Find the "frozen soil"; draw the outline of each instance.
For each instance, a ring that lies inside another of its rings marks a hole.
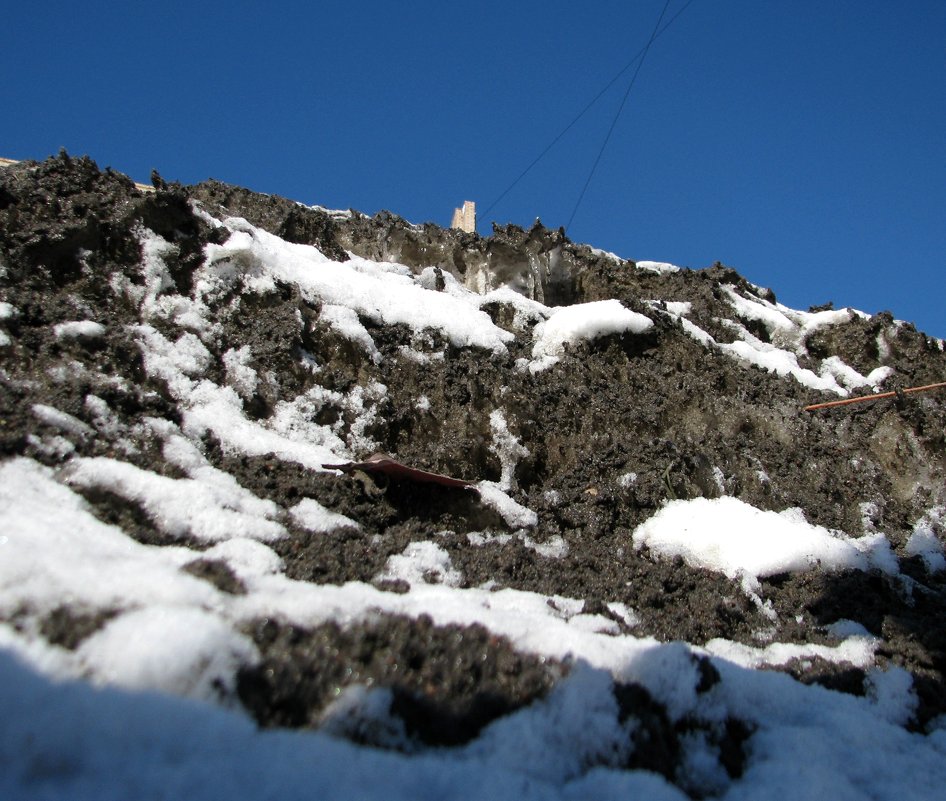
[[[606,616],[628,634],[700,644],[719,637],[745,644],[835,642],[824,627],[841,619],[856,621],[880,639],[879,658],[911,672],[920,702],[910,726],[918,730],[946,709],[946,583],[903,549],[915,525],[929,509],[946,504],[946,406],[941,392],[814,414],[801,408],[826,397],[792,379],[744,364],[693,339],[665,304],[688,302],[690,320],[723,344],[735,340],[727,286],[773,302],[774,296],[721,265],[698,271],[648,271],[571,242],[559,231],[498,226],[490,237],[410,224],[393,215],[330,212],[215,182],[140,192],[126,177],[65,155],[0,171],[0,299],[15,311],[0,321],[10,343],[0,348],[0,457],[25,455],[57,468],[76,456],[112,456],[163,476],[180,477],[147,419],[181,420],[181,410],[166,382],[147,375],[134,334],[140,310],[113,287],[115,274],[141,285],[141,229],[152,231],[174,246],[165,259],[178,292],[187,293],[208,245],[226,238],[196,210],[241,217],[289,241],[315,245],[332,259],[351,254],[402,263],[416,272],[433,265],[480,292],[505,284],[549,306],[615,298],[656,322],[645,336],[612,335],[570,348],[553,369],[533,373],[516,360],[530,358],[531,342],[516,326],[514,306],[499,300],[484,307],[496,324],[516,335],[505,353],[455,347],[434,331],[420,338],[407,327],[362,319],[381,356],[376,358],[320,320],[319,309],[286,284],[273,293],[220,299],[212,311],[219,328],[206,375],[221,382],[226,351],[248,345],[261,380],[245,404],[247,416],[265,421],[279,405],[316,384],[341,394],[377,381],[388,389],[374,404],[365,440],[409,465],[474,481],[500,481],[504,467],[491,430],[490,413],[499,408],[524,451],[513,460],[509,494],[539,515],[537,527],[516,532],[473,491],[309,470],[273,455],[234,455],[209,434],[199,443],[206,459],[252,493],[287,509],[307,497],[359,524],[316,534],[287,519],[288,536],[271,544],[290,578],[323,584],[363,581],[397,594],[406,583],[382,577],[386,563],[413,542],[432,541],[448,553],[460,586],[510,588],[585,600],[584,612]],[[390,713],[404,724],[405,739],[357,720],[338,729],[345,736],[390,747],[468,742],[490,721],[541,697],[571,668],[521,653],[480,627],[436,627],[430,620],[381,615],[371,621],[304,629],[264,619],[248,629],[263,659],[240,674],[239,697],[250,713],[265,726],[323,726],[341,689],[359,684],[390,691]],[[803,573],[765,578],[759,594],[776,613],[774,618],[727,577],[632,547],[631,533],[668,500],[726,495],[769,511],[800,507],[809,522],[855,535],[884,531],[901,563],[898,578],[874,572]],[[864,374],[882,365],[895,368],[888,389],[944,381],[946,357],[936,341],[882,313],[815,330],[806,340],[807,367],[833,355]],[[634,764],[674,777],[678,735],[695,721],[673,723],[641,687],[614,685],[622,714],[638,720]],[[83,491],[96,515],[144,543],[207,548],[204,542],[168,535],[133,501],[100,489]],[[797,678],[843,692],[864,693],[864,672],[854,666],[808,659],[782,668]],[[47,641],[72,649],[109,619],[60,609],[42,623]],[[712,733],[729,775],[738,775],[748,727],[734,719]],[[186,570],[228,593],[240,594],[241,582],[225,565],[198,555]],[[57,323],[92,319],[106,325],[101,336],[57,336]],[[343,408],[316,422],[352,425]],[[757,321],[740,322],[763,342],[770,334]],[[105,420],[89,397],[102,399],[113,414]],[[41,412],[46,405],[72,416],[69,422]],[[635,610],[632,622],[613,611],[615,603]],[[304,367],[307,354],[322,366],[317,373]]]

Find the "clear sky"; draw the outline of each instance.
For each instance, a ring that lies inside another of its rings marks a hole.
[[[797,309],[831,300],[872,313],[886,309],[932,335],[946,338],[946,1],[926,0],[694,0],[652,44],[580,207],[575,205],[635,69],[635,63],[488,214],[483,213],[647,43],[667,0],[476,2],[215,2],[51,2],[36,0],[5,8],[0,53],[0,157],[41,159],[64,148],[146,181],[153,166],[167,179],[191,183],[210,177],[310,203],[371,213],[386,208],[414,222],[449,223],[453,207],[470,198],[479,204],[481,233],[489,233],[491,221],[565,226],[570,237],[630,258],[665,261],[698,269],[722,260]],[[688,0],[668,0],[664,24],[685,7]]]

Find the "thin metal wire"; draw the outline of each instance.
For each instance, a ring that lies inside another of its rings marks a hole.
[[[485,216],[504,199],[507,195],[581,119],[614,84],[645,54],[650,43],[636,54],[591,100],[574,118],[506,188],[481,214]],[[682,14],[695,0],[688,0],[683,6],[657,33],[653,40],[659,38]]]
[[[583,187],[572,212],[565,226],[566,231],[570,228],[598,166],[635,82],[639,74],[648,53],[657,35],[661,22],[671,0],[666,1],[648,42],[641,56],[636,69],[626,90],[621,103],[614,117]]]

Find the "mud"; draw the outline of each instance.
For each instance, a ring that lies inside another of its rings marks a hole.
[[[181,475],[164,457],[147,417],[180,422],[180,410],[164,382],[146,376],[133,332],[139,313],[108,285],[115,272],[141,283],[138,230],[150,229],[174,245],[168,260],[177,289],[188,292],[205,246],[222,236],[193,210],[198,203],[215,215],[238,215],[290,241],[313,244],[334,259],[348,252],[422,269],[433,264],[480,292],[506,283],[549,305],[615,298],[656,321],[647,337],[606,337],[570,349],[554,369],[536,374],[515,366],[532,346],[520,336],[503,356],[463,348],[363,319],[382,356],[378,363],[318,320],[318,310],[285,285],[272,294],[219,299],[214,311],[221,330],[207,377],[220,379],[226,350],[248,344],[262,381],[246,403],[247,415],[260,419],[316,382],[341,393],[374,380],[387,386],[367,433],[382,451],[418,468],[470,480],[499,480],[503,466],[491,447],[490,412],[502,407],[511,431],[528,451],[513,471],[514,497],[540,515],[527,543],[469,491],[308,471],[274,457],[229,456],[211,436],[202,441],[204,457],[252,492],[287,508],[307,496],[360,524],[316,536],[286,521],[291,536],[274,544],[291,578],[319,583],[370,582],[389,592],[403,592],[403,582],[379,580],[387,560],[415,541],[433,540],[448,552],[464,586],[506,587],[584,599],[585,610],[609,616],[629,634],[698,643],[721,637],[758,646],[760,630],[782,642],[833,642],[823,627],[841,618],[859,622],[882,640],[880,656],[912,672],[920,703],[912,726],[918,730],[946,710],[946,583],[902,551],[915,525],[929,509],[946,504],[946,403],[939,393],[814,414],[800,411],[821,394],[698,344],[662,303],[687,301],[694,322],[723,344],[734,339],[727,285],[773,301],[774,296],[718,263],[703,271],[652,272],[592,251],[541,225],[496,227],[490,238],[406,222],[392,214],[333,213],[212,181],[190,187],[159,182],[156,193],[141,193],[128,179],[82,158],[60,157],[0,169],[0,299],[17,310],[0,324],[11,343],[0,350],[0,456],[26,455],[60,468],[73,456],[112,456],[171,478]],[[469,741],[491,720],[543,697],[568,668],[539,662],[478,628],[436,627],[427,620],[388,618],[346,629],[333,624],[307,631],[263,620],[250,631],[264,658],[259,668],[241,674],[239,698],[263,726],[316,726],[336,691],[362,683],[391,690],[393,715],[406,726],[407,742],[449,745]],[[810,522],[856,535],[882,530],[899,556],[904,580],[857,572],[772,577],[761,590],[778,614],[774,625],[733,581],[632,548],[631,534],[667,500],[731,495],[762,509],[801,508]],[[882,313],[813,331],[798,364],[814,369],[832,355],[865,374],[882,364],[896,368],[894,385],[908,386],[946,380],[946,356],[936,341]],[[647,721],[632,763],[674,777],[680,734],[643,690],[615,688],[623,713]],[[174,545],[134,503],[104,491],[84,491],[94,513],[149,545]],[[864,693],[861,670],[814,660],[785,667],[794,677],[844,692]],[[71,647],[106,621],[63,611],[49,621],[48,640]],[[738,776],[749,729],[732,720],[713,734],[728,774]],[[227,566],[199,558],[185,569],[230,594],[244,590]],[[90,318],[109,323],[99,338],[57,338],[55,323]],[[36,413],[35,404],[51,405],[84,425],[67,431]],[[517,333],[512,308],[498,302],[486,308],[497,324]],[[347,735],[383,745],[391,735],[355,726]],[[615,601],[634,609],[640,620],[632,627],[607,609]],[[442,361],[407,358],[404,345],[428,354],[444,350]],[[101,419],[88,396],[104,399],[114,416]],[[301,365],[306,352],[324,366],[317,376]],[[762,340],[769,334],[753,320],[740,321]],[[540,548],[559,539],[565,546],[552,555]]]
[[[425,615],[415,620],[390,616],[376,623],[344,628],[332,623],[310,630],[263,621],[250,629],[256,643],[266,655],[261,663],[240,673],[238,691],[241,700],[263,726],[319,726],[328,708],[349,686],[388,689],[392,714],[405,725],[403,748],[410,749],[413,740],[430,745],[459,745],[475,737],[488,722],[541,698],[566,671],[563,666],[515,653],[508,642],[480,627],[436,626]],[[361,734],[370,743],[367,731]]]

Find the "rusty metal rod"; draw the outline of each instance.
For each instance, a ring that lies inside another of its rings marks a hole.
[[[946,387],[946,382],[941,382],[928,385],[903,389],[899,393],[896,391],[852,398],[848,398],[840,400],[815,404],[804,407],[804,411],[812,411],[820,409],[876,400],[895,397],[900,393],[905,394],[916,393]]]

